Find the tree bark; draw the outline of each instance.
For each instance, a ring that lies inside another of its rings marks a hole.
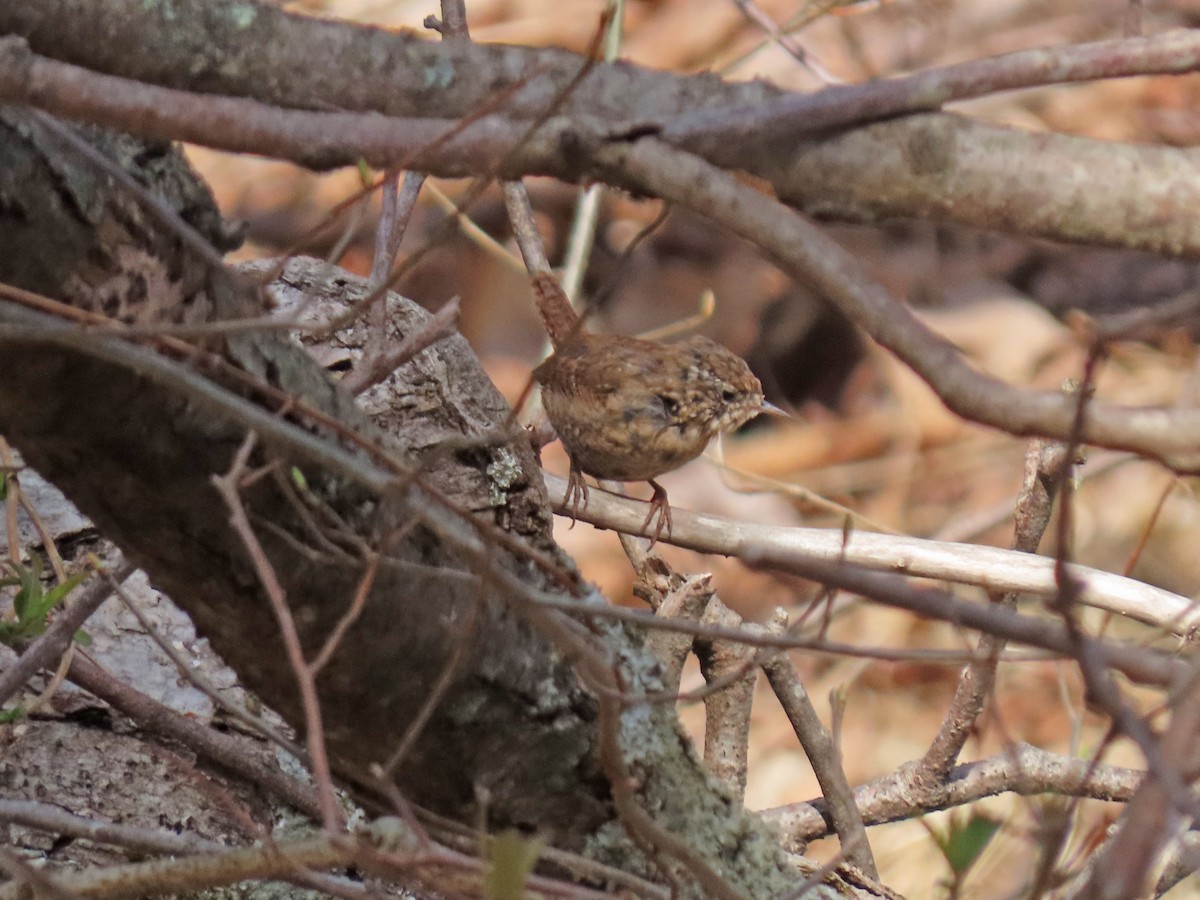
[[[393,753],[457,649],[464,662],[395,776],[405,797],[463,821],[538,830],[556,843],[636,871],[654,872],[622,830],[597,754],[597,707],[573,668],[473,565],[465,543],[445,539],[471,515],[485,524],[478,542],[497,571],[558,597],[583,589],[550,538],[545,488],[527,441],[502,435],[508,410],[461,338],[443,340],[404,368],[389,435],[382,434],[297,343],[273,331],[202,340],[202,346],[361,435],[383,441],[399,464],[419,471],[415,483],[396,478],[392,490],[375,491],[287,441],[266,434],[254,462],[280,466],[242,491],[246,508],[285,592],[308,659],[313,659],[350,605],[366,566],[357,548],[387,544],[387,553],[362,612],[317,680],[328,743],[338,773],[355,780]],[[267,599],[210,478],[225,473],[249,429],[236,402],[263,400],[201,358],[175,363],[183,378],[210,377],[216,393],[184,389],[138,360],[166,358],[106,333],[87,332],[5,300],[0,306],[0,429],[31,465],[54,482],[183,608],[249,687],[303,730],[301,703]],[[0,257],[0,281],[135,323],[212,321],[258,313],[256,293],[204,262],[127,191],[70,150],[29,115],[8,110],[0,119],[0,240],[15,250]],[[747,896],[777,896],[790,879],[775,838],[755,816],[742,812],[709,780],[665,704],[632,705],[620,716],[619,735],[626,766],[638,774],[637,797],[659,824]],[[218,247],[231,242],[210,197],[174,149],[92,130],[87,138]],[[611,659],[632,694],[659,690],[658,667],[634,634],[591,627],[587,645]],[[351,301],[366,290],[348,275],[291,267],[281,283],[293,290],[320,286]],[[338,446],[333,430],[291,414],[295,429]],[[396,321],[400,332],[418,328],[425,314],[408,305]],[[704,893],[680,866],[672,866],[689,896]],[[369,467],[367,455],[342,435],[342,450]],[[555,565],[538,568],[529,552]],[[304,475],[299,496],[292,466]]]

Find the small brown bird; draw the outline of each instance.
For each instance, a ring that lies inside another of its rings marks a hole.
[[[576,319],[573,333],[549,328],[557,350],[534,371],[547,415],[572,460],[566,500],[575,514],[587,502],[588,488],[582,474],[619,481],[647,481],[655,492],[642,531],[655,541],[665,532],[669,537],[672,523],[666,492],[654,479],[699,456],[716,435],[734,430],[763,412],[782,412],[764,400],[761,384],[741,358],[708,338],[696,337],[677,343],[661,343],[622,336],[582,332]],[[657,515],[659,521],[651,536],[649,526]],[[546,286],[536,284],[541,302]],[[543,318],[552,321],[543,308]]]

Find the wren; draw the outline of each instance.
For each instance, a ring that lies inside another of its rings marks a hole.
[[[764,400],[761,384],[741,358],[712,340],[698,336],[676,343],[662,343],[618,335],[587,333],[553,278],[544,272],[533,277],[539,308],[556,351],[533,372],[541,388],[543,406],[571,460],[566,501],[575,516],[589,498],[584,475],[624,482],[647,481],[654,492],[642,530],[654,543],[664,533],[671,534],[671,514],[665,491],[654,479],[699,456],[716,436],[736,429],[761,413],[779,411]],[[652,533],[648,528],[657,515],[659,523]]]

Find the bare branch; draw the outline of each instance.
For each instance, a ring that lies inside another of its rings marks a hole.
[[[36,43],[38,52],[89,62],[93,69],[77,68],[29,54],[10,41],[0,62],[0,96],[56,113],[159,138],[186,140],[234,151],[267,154],[320,169],[365,160],[380,168],[410,167],[455,177],[480,172],[504,158],[506,177],[541,173],[571,179],[600,174],[584,148],[637,121],[653,132],[679,110],[752,110],[785,94],[762,83],[737,85],[620,68],[601,71],[562,105],[563,121],[544,128],[516,155],[508,155],[525,137],[522,124],[542,114],[577,70],[577,57],[555,51],[459,44],[453,49],[342,23],[306,19],[254,4],[256,28],[225,27],[239,15],[222,3],[206,4],[203,25],[220,51],[238,63],[210,70],[212,94],[189,94],[176,88],[190,79],[188,64],[165,52],[94,58],[94,43],[34,28],[28,18],[53,15],[54,2],[0,11],[0,29],[51,36],[70,46]],[[923,217],[1057,238],[1191,254],[1200,253],[1200,233],[1188,215],[1164,215],[1164,210],[1187,210],[1197,205],[1196,161],[1182,150],[1121,144],[1057,135],[1035,135],[943,114],[928,114],[878,124],[803,144],[786,140],[764,147],[751,140],[710,140],[686,145],[720,166],[745,169],[771,182],[780,198],[799,207],[852,218]],[[1018,66],[1004,60],[985,62],[1032,84],[1051,70],[1124,74],[1168,70],[1195,53],[1194,34],[1180,32],[1125,44],[1035,51]],[[127,39],[147,48],[171,48],[170,28],[144,11],[105,4],[104,27],[121,26]],[[418,154],[455,132],[456,118],[480,109],[492,91],[521,84],[504,108],[511,121],[488,115],[440,145],[437,153]],[[439,93],[406,81],[418,69],[417,56],[434,70],[455,73]],[[286,49],[312,46],[332,44],[327,69]],[[395,55],[412,63],[383,72],[362,70],[361,61]],[[278,28],[268,55],[254,42],[258,28]],[[604,175],[613,184],[633,187],[616,166]],[[301,112],[316,105],[342,113]],[[367,108],[385,116],[357,114]],[[1106,191],[1090,189],[1102,180]]]
[[[1017,435],[1037,435],[1067,440],[1075,419],[1075,403],[1058,393],[1025,391],[984,375],[969,365],[956,347],[931,331],[865,273],[851,254],[799,215],[705,161],[647,139],[627,147],[605,149],[597,154],[606,171],[619,171],[657,195],[688,205],[757,244],[792,276],[815,289],[925,380],[951,409],[963,417]],[[1200,469],[1200,409],[1128,408],[1093,401],[1081,440],[1086,443],[1140,452],[1181,470]]]
[[[326,749],[320,704],[317,696],[314,670],[305,660],[299,636],[283,587],[266,553],[253,530],[240,495],[241,481],[247,474],[247,463],[258,441],[252,431],[244,441],[225,476],[213,476],[212,481],[229,510],[230,524],[242,541],[275,614],[291,668],[295,676],[304,710],[306,745],[317,788],[323,823],[327,831],[334,832],[342,827],[344,820],[342,810],[334,795],[330,765]]]
[[[844,770],[840,749],[833,736],[820,720],[793,662],[785,654],[778,654],[763,661],[762,667],[811,765],[822,791],[832,828],[837,835],[847,858],[873,877],[878,877],[873,855],[865,831],[863,818]],[[771,630],[779,634],[786,622],[785,616],[782,621],[776,621]]]
[[[978,647],[982,660],[968,665],[962,672],[949,709],[938,732],[921,762],[930,778],[944,778],[961,752],[994,687],[996,666],[1005,642],[989,635],[982,635]],[[1031,554],[1036,553],[1050,519],[1055,497],[1063,478],[1070,476],[1071,460],[1064,445],[1037,440],[1027,449],[1024,479],[1016,507],[1013,550]],[[1015,607],[1019,596],[1014,591],[1000,595],[992,593],[992,600],[1008,607]]]
[[[867,825],[881,824],[973,802],[985,797],[1007,792],[1029,795],[1052,793],[1106,800],[1129,800],[1144,777],[1144,772],[1096,763],[1089,760],[1068,758],[1019,742],[996,756],[954,767],[945,783],[920,786],[910,780],[911,766],[855,790],[855,801]],[[789,847],[801,847],[810,840],[832,833],[828,813],[822,800],[763,811],[763,816],[780,826]]]
[[[804,558],[829,562],[841,561],[873,570],[963,584],[972,584],[994,591],[1017,592],[1048,598],[1057,595],[1053,559],[998,548],[854,531],[847,535],[839,529],[767,526],[725,517],[679,509],[673,511],[675,526],[670,543],[690,549],[762,562]],[[1194,601],[1129,578],[1081,566],[1070,567],[1083,586],[1080,601],[1182,635],[1189,635],[1200,621],[1200,609]],[[645,516],[644,503],[596,490],[578,518],[599,526],[635,534]],[[547,474],[546,481],[561,515],[571,511],[562,501],[566,479]]]
[[[859,85],[835,85],[813,93],[782,96],[755,106],[720,107],[679,114],[660,124],[659,137],[680,145],[699,138],[739,140],[756,133],[768,133],[785,141],[832,130],[940,108],[945,104],[1000,92],[1059,84],[1151,74],[1184,74],[1200,68],[1200,35],[1181,29],[1157,36],[1120,39],[1072,46],[1025,50]]]
[[[72,814],[55,805],[33,801],[0,799],[0,821],[16,824],[58,834],[108,843],[147,853],[184,855],[199,852],[220,850],[222,845],[191,835],[101,821]]]

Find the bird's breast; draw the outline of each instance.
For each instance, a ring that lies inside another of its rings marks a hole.
[[[672,424],[664,418],[661,408],[648,408],[636,403],[610,408],[604,403],[586,401],[578,395],[566,396],[543,390],[543,401],[547,414],[576,466],[594,477],[625,481],[649,480],[678,467],[700,455],[708,444],[710,436],[694,428]]]

